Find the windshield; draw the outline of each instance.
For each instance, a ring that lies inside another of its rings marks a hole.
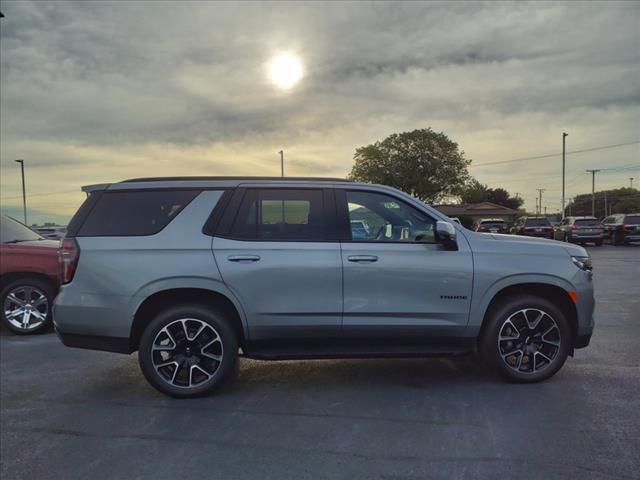
[[[538,227],[545,226],[551,226],[550,221],[546,218],[528,218],[526,221],[526,226]]]
[[[596,219],[578,219],[575,221],[575,225],[583,227],[587,226],[592,227],[600,226],[600,222]]]
[[[627,215],[624,220],[625,225],[626,224],[633,225],[640,225],[640,215]]]
[[[503,228],[506,222],[502,221],[489,221],[487,222],[481,222],[481,226],[483,227],[492,228]]]
[[[0,243],[15,243],[25,241],[41,240],[44,238],[39,235],[21,223],[7,216],[2,216],[0,219]]]

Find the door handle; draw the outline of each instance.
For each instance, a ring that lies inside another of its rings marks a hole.
[[[228,256],[228,260],[233,262],[244,263],[249,263],[256,262],[260,260],[260,256],[256,255],[231,255],[233,256]]]
[[[346,259],[351,262],[366,263],[376,262],[378,259],[378,257],[374,255],[354,255],[346,257],[348,258]]]

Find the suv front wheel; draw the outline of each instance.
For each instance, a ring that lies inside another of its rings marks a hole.
[[[161,392],[176,397],[194,397],[208,392],[217,386],[234,371],[238,354],[238,342],[235,332],[223,315],[205,306],[195,305],[193,306],[179,306],[165,310],[154,318],[143,332],[140,342],[138,355],[140,366],[145,377],[151,385]]]
[[[508,380],[523,383],[530,383],[544,380],[554,375],[564,364],[570,349],[571,335],[568,322],[564,314],[552,303],[542,298],[529,295],[521,295],[510,299],[500,305],[491,312],[480,340],[480,349],[484,360]]]

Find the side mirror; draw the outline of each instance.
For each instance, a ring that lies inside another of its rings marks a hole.
[[[457,250],[456,231],[454,227],[451,223],[444,221],[436,221],[436,231],[439,241],[444,245],[447,250]]]

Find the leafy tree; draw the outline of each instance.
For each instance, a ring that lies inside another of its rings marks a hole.
[[[462,203],[469,204],[479,203],[487,201],[499,205],[516,210],[520,208],[523,203],[522,199],[515,197],[511,197],[509,193],[503,188],[491,188],[475,179],[471,179],[460,192],[460,196]]]
[[[460,194],[461,200],[463,204],[471,204],[480,203],[488,200],[489,194],[489,190],[488,186],[482,183],[475,179],[472,179],[461,189]]]
[[[470,177],[467,168],[471,161],[466,159],[463,152],[459,150],[458,144],[449,139],[444,133],[436,133],[430,128],[390,135],[383,140],[357,149],[354,156],[355,163],[349,176],[354,181],[377,183],[389,185],[404,191],[426,202],[433,203],[447,195],[457,194]]]
[[[640,212],[640,190],[629,188],[620,188],[595,193],[595,217],[602,218],[610,213],[633,213]],[[566,214],[576,216],[588,216],[592,215],[592,195],[590,193],[577,195],[572,202],[567,205]],[[605,192],[607,201],[607,211],[605,215]]]
[[[523,204],[523,200],[517,197],[511,197],[509,193],[505,189],[499,188],[490,189],[488,193],[488,201],[496,204],[500,205],[516,210]]]

